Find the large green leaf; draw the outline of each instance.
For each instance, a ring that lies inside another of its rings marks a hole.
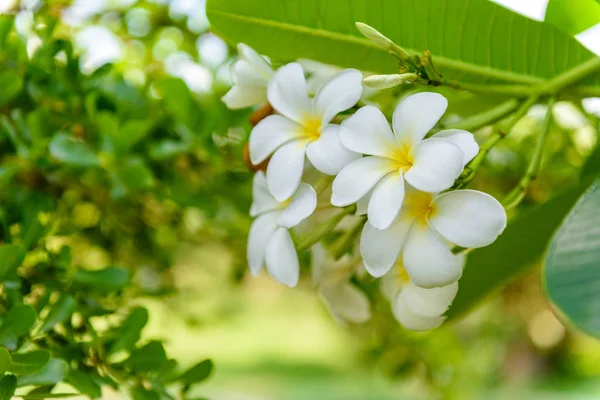
[[[417,52],[427,49],[432,51],[437,67],[447,78],[470,82],[499,82],[534,83],[553,77],[595,56],[571,37],[549,24],[534,21],[485,0],[383,0],[374,3],[370,0],[305,0],[301,1],[265,0],[259,2],[243,0],[207,0],[207,12],[214,31],[232,43],[243,42],[253,47],[258,51],[278,60],[290,60],[298,58],[307,58],[344,67],[354,67],[368,71],[390,73],[397,68],[389,55],[369,41],[361,37],[355,26],[355,22],[363,22],[372,26],[406,49]],[[600,75],[585,78],[585,85],[600,89]]]
[[[12,353],[12,361],[9,372],[19,375],[24,375],[36,373],[46,366],[50,359],[50,353],[45,350],[37,350],[26,353]]]
[[[547,253],[544,266],[544,282],[550,299],[567,319],[580,329],[596,337],[600,337],[600,292],[597,287],[600,280],[600,178],[582,197],[570,212],[553,238]]]
[[[600,3],[595,0],[571,0],[567,1],[561,0],[549,0],[546,11],[544,21],[552,24],[558,27],[564,31],[572,35],[576,35],[597,24],[600,23]]]
[[[50,360],[44,367],[44,368],[32,374],[19,377],[17,381],[17,386],[40,385],[53,385],[64,380],[69,370],[68,364],[64,360],[58,359],[50,359]]]
[[[492,245],[472,251],[468,257],[464,273],[459,283],[460,289],[448,313],[448,318],[454,318],[465,313],[477,304],[486,296],[503,287],[533,267],[545,250],[553,234],[573,205],[589,185],[584,183],[564,193],[525,213],[509,224],[505,231]]]
[[[13,397],[17,384],[17,380],[15,376],[11,375],[6,375],[0,379],[0,400],[9,400]]]

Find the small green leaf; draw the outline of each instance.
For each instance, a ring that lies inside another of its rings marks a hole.
[[[15,376],[11,375],[6,375],[0,379],[0,400],[11,400],[13,396],[17,386],[17,380]]]
[[[26,353],[13,353],[11,365],[9,369],[9,372],[19,375],[25,375],[34,373],[43,369],[48,363],[50,359],[50,353],[45,350],[36,350]]]
[[[123,288],[128,284],[130,277],[129,271],[120,267],[112,266],[104,269],[95,271],[79,270],[74,273],[72,278],[74,283],[83,286],[85,286],[102,291],[109,292],[121,290]]]
[[[159,400],[160,398],[159,394],[153,391],[148,390],[141,386],[136,386],[130,389],[130,393],[133,399],[134,400]]]
[[[16,72],[9,70],[4,71],[0,72],[0,86],[3,90],[0,90],[0,107],[6,103],[16,97],[21,91],[23,87],[23,80]]]
[[[83,372],[76,370],[71,370],[66,380],[67,382],[79,391],[87,395],[92,398],[97,398],[101,397],[102,393],[100,385],[96,382],[93,376]]]
[[[0,245],[0,280],[9,274],[15,271],[22,263],[25,257],[26,253],[25,249],[21,245],[9,244]]]
[[[148,320],[148,313],[146,309],[142,307],[134,307],[121,326],[116,329],[114,333],[115,340],[110,347],[110,354],[123,350],[129,351],[133,348],[140,338],[141,332]]]
[[[120,184],[124,186],[129,191],[143,190],[153,186],[155,182],[153,174],[143,159],[135,157],[137,158],[129,158],[118,167],[116,171],[116,178]]]
[[[70,317],[73,313],[76,307],[76,301],[72,296],[68,295],[64,295],[54,304],[53,304],[40,329],[40,332],[43,333],[47,332],[53,328],[56,324],[61,323]]]
[[[75,139],[64,133],[57,133],[50,143],[49,147],[50,153],[54,158],[66,164],[81,167],[95,167],[100,166],[100,160],[89,146],[88,144],[80,140]]]
[[[190,385],[201,382],[207,379],[210,375],[213,369],[213,363],[210,359],[206,359],[192,367],[182,374],[178,379],[180,381],[185,385]]]
[[[6,371],[10,368],[11,362],[11,357],[9,352],[5,349],[0,347],[0,376],[4,375]]]
[[[17,386],[21,387],[31,385],[53,385],[59,382],[63,381],[69,370],[68,364],[63,360],[53,358],[40,370],[32,374],[19,377],[17,381]]]
[[[187,152],[190,148],[190,144],[187,143],[169,139],[165,139],[158,142],[151,144],[149,150],[149,156],[154,160],[163,160],[168,159],[180,154]]]
[[[128,367],[132,370],[139,373],[146,373],[160,370],[167,361],[166,353],[161,342],[157,341],[152,341],[142,347],[135,349],[130,356],[125,362]]]
[[[2,321],[0,328],[0,342],[8,338],[18,338],[28,333],[31,328],[34,324],[36,320],[36,313],[34,308],[28,305],[19,305],[10,309]]]

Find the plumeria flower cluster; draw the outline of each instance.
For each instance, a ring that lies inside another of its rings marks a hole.
[[[268,160],[266,174],[259,172],[254,177],[251,216],[256,218],[251,226],[248,242],[248,260],[251,272],[256,275],[264,266],[275,280],[294,287],[299,279],[299,260],[290,230],[312,215],[317,206],[317,193],[305,180],[310,170],[334,177],[331,189],[330,207],[356,207],[357,215],[366,218],[359,241],[360,254],[354,257],[348,254],[336,261],[319,242],[311,250],[313,280],[326,304],[337,320],[352,323],[363,323],[371,317],[369,301],[365,293],[351,283],[352,276],[361,271],[382,280],[382,290],[390,301],[396,319],[409,330],[427,330],[435,328],[443,322],[445,313],[455,298],[465,262],[465,254],[453,254],[453,248],[475,248],[490,245],[506,228],[506,213],[500,203],[490,195],[474,190],[450,190],[466,165],[480,150],[471,132],[453,129],[428,135],[446,111],[447,101],[441,94],[424,92],[411,95],[402,100],[393,112],[391,127],[383,113],[376,106],[368,105],[355,109],[363,93],[363,73],[354,69],[342,70],[331,75],[316,89],[310,91],[302,64],[294,62],[275,70],[268,61],[247,46],[239,44],[240,58],[233,67],[234,85],[222,100],[231,108],[258,106],[267,103],[276,111],[260,121],[251,132],[249,140],[250,161],[257,165]],[[338,115],[350,109],[356,111],[341,122]]]

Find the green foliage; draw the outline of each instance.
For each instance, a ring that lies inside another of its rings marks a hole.
[[[567,2],[562,0],[549,0],[546,11],[544,21],[552,24],[558,27],[564,31],[572,35],[576,35],[597,24],[600,23],[600,4],[595,0],[572,0]]]
[[[598,244],[600,240],[598,204],[600,204],[600,180],[597,180],[583,195],[569,213],[552,239],[545,258],[543,278],[548,296],[568,321],[583,331],[596,337],[600,337],[600,323],[598,311],[600,306],[600,299],[597,288],[596,283],[600,276],[598,265],[600,261],[600,248]]]
[[[17,378],[13,375],[6,375],[0,378],[0,400],[9,400],[13,397],[17,384]]]
[[[471,83],[519,83],[534,84],[552,77],[594,57],[592,53],[587,50],[574,39],[550,25],[531,20],[486,0],[456,0],[441,2],[431,0],[416,2],[404,0],[384,0],[376,7],[368,0],[353,1],[350,8],[345,0],[323,2],[314,0],[292,3],[275,0],[256,2],[241,0],[208,0],[207,11],[214,30],[232,43],[243,42],[278,60],[288,60],[304,57],[335,65],[358,68],[366,71],[392,73],[397,69],[388,53],[362,37],[355,26],[355,22],[363,22],[378,30],[397,44],[412,52],[431,50],[436,66],[446,78]],[[600,87],[600,77],[594,76],[584,79],[585,85],[597,91]]]

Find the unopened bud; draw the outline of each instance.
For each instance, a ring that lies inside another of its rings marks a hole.
[[[406,61],[412,57],[408,52],[397,45],[391,40],[378,31],[374,28],[366,24],[359,22],[355,22],[358,29],[363,35],[374,43],[386,50],[390,51],[397,55],[401,60]]]
[[[371,88],[382,90],[394,87],[401,85],[405,83],[410,83],[415,81],[419,78],[416,74],[412,73],[407,73],[403,74],[377,75],[373,75],[366,78],[363,81],[365,85]]]

